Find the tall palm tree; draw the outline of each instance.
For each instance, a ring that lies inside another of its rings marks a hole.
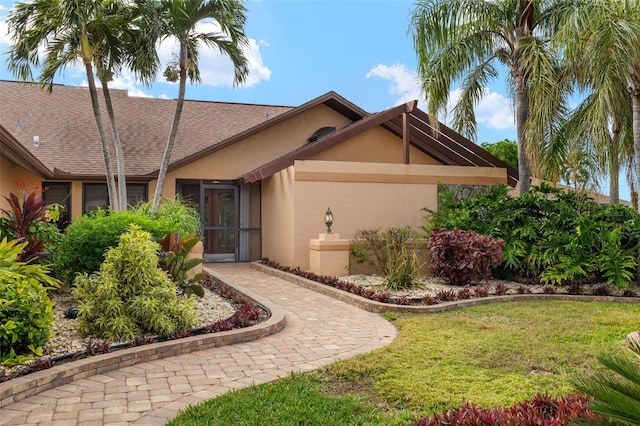
[[[110,151],[105,131],[96,88],[93,65],[96,52],[96,34],[100,35],[104,47],[111,47],[114,39],[105,43],[105,39],[116,33],[115,28],[122,24],[121,17],[105,8],[105,3],[95,0],[75,0],[71,1],[51,0],[35,0],[23,3],[17,3],[10,13],[7,22],[13,43],[9,51],[8,67],[20,80],[33,81],[32,68],[41,68],[38,80],[43,87],[52,90],[55,75],[62,68],[81,60],[85,68],[94,115],[99,134],[105,165],[110,205],[114,210],[118,211],[118,198]],[[44,57],[40,58],[38,50],[44,46]],[[103,56],[108,52],[102,50]]]
[[[242,49],[249,43],[244,32],[246,8],[241,0],[161,0],[160,5],[160,39],[174,37],[179,43],[179,52],[175,61],[168,66],[164,73],[169,81],[179,81],[179,89],[175,112],[158,176],[157,184],[152,205],[153,210],[157,209],[161,199],[163,187],[178,129],[184,102],[187,78],[192,82],[200,82],[200,74],[198,64],[200,46],[214,47],[231,59],[234,67],[234,84],[241,84],[248,73],[248,65]],[[197,24],[213,19],[219,26],[221,31],[213,33],[198,33]]]
[[[412,14],[410,26],[418,59],[418,65],[423,91],[427,98],[428,111],[434,122],[438,115],[446,111],[453,83],[461,81],[460,99],[454,108],[453,127],[468,137],[475,138],[476,130],[475,106],[480,101],[489,82],[499,76],[502,66],[508,70],[507,80],[515,107],[515,120],[517,132],[520,193],[528,191],[530,185],[531,167],[527,149],[528,139],[525,125],[528,121],[533,100],[530,95],[531,85],[543,85],[558,103],[549,109],[539,109],[535,120],[546,120],[545,115],[562,108],[563,92],[558,83],[557,66],[549,41],[556,27],[555,13],[557,8],[566,7],[566,2],[556,1],[506,0],[418,0]]]
[[[592,141],[593,148],[607,163],[611,182],[610,195],[613,202],[618,199],[619,190],[616,186],[621,167],[629,167],[635,163],[636,171],[631,175],[640,176],[640,107],[640,2],[633,0],[599,0],[579,2],[575,8],[566,10],[554,39],[563,55],[563,61],[579,90],[587,93],[582,104],[574,113],[574,119],[580,126],[579,132]],[[631,159],[629,152],[634,152]],[[637,182],[632,187],[638,187]]]

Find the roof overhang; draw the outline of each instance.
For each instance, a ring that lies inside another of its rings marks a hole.
[[[53,172],[48,168],[19,142],[15,138],[11,133],[2,126],[0,126],[0,156],[5,157],[15,164],[33,173],[43,177],[50,178],[53,176]]]
[[[430,156],[444,165],[459,166],[493,167],[506,169],[508,185],[515,186],[518,179],[518,172],[499,159],[458,133],[443,124],[433,125],[427,114],[417,108],[417,101],[412,101],[366,117],[343,128],[313,143],[306,145],[245,174],[238,179],[241,182],[250,183],[265,179],[282,170],[293,165],[295,161],[308,159],[321,152],[374,127],[380,126],[406,141],[404,151],[408,151],[409,144],[424,153]],[[408,152],[404,155],[408,162]]]

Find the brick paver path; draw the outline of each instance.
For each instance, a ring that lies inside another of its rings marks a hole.
[[[226,346],[144,363],[79,380],[19,401],[0,409],[0,425],[36,424],[41,425],[118,425],[133,424],[160,425],[175,417],[179,409],[207,400],[231,390],[271,381],[295,371],[309,371],[324,365],[381,347],[391,342],[397,336],[394,327],[379,316],[272,276],[256,271],[246,264],[220,264],[212,267],[216,272],[240,290],[249,289],[266,307],[278,307],[285,311],[286,327],[282,332],[251,342]]]

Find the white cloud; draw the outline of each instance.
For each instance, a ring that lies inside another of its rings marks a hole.
[[[388,92],[396,97],[395,106],[418,98],[421,109],[424,108],[424,98],[417,73],[408,70],[406,66],[401,64],[390,66],[379,64],[369,71],[365,77],[377,77],[391,81],[391,85]],[[502,94],[485,88],[483,97],[475,110],[477,122],[491,129],[503,130],[515,128],[512,105],[510,99]],[[447,116],[443,117],[443,121],[448,124],[452,115],[451,111],[459,99],[461,89],[457,88],[450,93]]]
[[[4,52],[6,50],[5,47],[9,47],[11,44],[11,39],[8,32],[8,26],[6,22],[6,16],[0,16],[0,52]],[[0,13],[4,10],[0,5]]]
[[[234,71],[232,61],[225,55],[221,54],[219,50],[202,45],[201,44],[199,60],[199,67],[201,76],[202,84],[210,86],[232,86],[234,78]],[[263,63],[260,51],[260,46],[268,46],[267,42],[261,41],[259,42],[254,39],[249,39],[249,43],[244,49],[244,54],[247,59],[249,68],[249,73],[242,87],[250,87],[270,79],[271,71]],[[165,69],[167,64],[179,53],[179,47],[177,41],[173,38],[168,38],[161,43],[159,49],[159,54],[162,67],[161,72]],[[216,22],[200,23],[196,28],[196,31],[214,33],[219,32],[220,28]]]

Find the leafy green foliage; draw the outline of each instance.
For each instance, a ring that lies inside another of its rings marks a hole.
[[[29,193],[26,189],[27,184],[25,179],[16,182],[21,186],[18,194],[10,193],[8,197],[4,197],[9,205],[9,210],[2,209],[0,219],[0,237],[6,237],[13,240],[17,240],[26,242],[24,249],[19,255],[19,261],[27,261],[33,259],[40,259],[49,255],[45,250],[50,249],[59,241],[60,235],[55,224],[56,217],[50,217],[58,212],[57,205],[48,210],[40,194],[40,187],[38,183]]]
[[[626,425],[640,425],[640,367],[637,356],[632,359],[626,354],[609,354],[598,356],[598,362],[605,367],[605,371],[601,371],[592,375],[585,375],[575,380],[575,386],[581,391],[593,397],[593,401],[588,406],[593,412],[602,416],[606,421],[601,424]],[[628,345],[635,355],[640,355],[640,344],[636,341],[629,341]]]
[[[504,240],[504,262],[494,271],[501,277],[525,276],[548,284],[563,285],[605,279],[608,283],[621,287],[626,286],[635,276],[640,240],[640,216],[631,208],[618,205],[602,205],[583,194],[563,191],[543,184],[518,197],[510,197],[506,186],[491,187],[489,193],[455,202],[442,197],[443,207],[437,212],[427,212],[422,230],[427,231],[436,223],[443,228],[470,231]]]
[[[153,212],[151,201],[138,204],[133,210],[158,220],[168,220],[177,226],[175,231],[179,231],[182,235],[193,234],[201,236],[203,233],[202,226],[198,210],[196,206],[183,198],[179,194],[173,199],[163,199],[157,211]]]
[[[416,287],[418,283],[417,279],[422,266],[419,262],[415,249],[419,247],[417,240],[418,235],[416,231],[407,226],[398,228],[392,227],[383,230],[379,228],[355,231],[351,252],[358,263],[364,263],[374,267],[375,271],[386,279],[383,287],[390,289],[406,289]]]
[[[481,143],[481,147],[513,168],[518,169],[518,151],[517,142],[509,139],[505,139],[494,143],[489,143],[487,142]]]
[[[495,239],[489,236],[467,231],[434,229],[431,234],[428,244],[431,256],[430,268],[433,273],[444,280],[447,285],[462,285],[492,278],[491,268],[500,264],[503,260],[502,248],[505,241]]]
[[[48,296],[47,290],[57,287],[59,283],[48,275],[49,269],[47,265],[25,263],[18,260],[20,253],[24,251],[27,243],[20,243],[16,240],[9,241],[4,237],[0,242],[0,361],[4,363],[21,363],[27,360],[30,354],[41,355],[41,349],[48,341],[53,320],[53,304]]]
[[[533,425],[562,426],[570,423],[578,419],[598,419],[587,407],[588,400],[585,396],[577,394],[556,398],[552,398],[547,395],[537,394],[532,400],[518,403],[508,408],[483,408],[464,401],[461,407],[416,420],[412,425],[417,426],[474,425]]]
[[[203,239],[192,234],[188,235],[181,239],[179,232],[174,232],[166,235],[159,241],[161,249],[159,264],[169,275],[172,280],[182,291],[186,295],[194,294],[200,297],[204,297],[204,288],[198,283],[204,278],[206,274],[202,272],[198,273],[191,273],[192,269],[204,262],[203,258],[188,258],[193,248]]]
[[[78,218],[69,226],[53,257],[54,269],[57,276],[69,283],[73,282],[76,275],[80,273],[90,274],[99,270],[100,266],[104,260],[106,251],[117,245],[120,237],[132,223],[148,232],[157,240],[170,233],[180,229],[179,225],[166,218],[162,219],[155,219],[143,213],[132,211],[114,213],[110,211],[99,210]]]
[[[83,274],[78,276],[75,281],[75,295],[80,302],[79,311],[79,328],[82,332],[111,341],[132,340],[143,334],[154,334],[162,336],[169,336],[176,332],[192,328],[195,324],[196,318],[192,298],[178,298],[177,287],[158,265],[158,244],[153,241],[149,233],[142,230],[136,225],[131,225],[128,231],[121,236],[118,246],[109,250],[99,272],[91,275]]]
[[[416,288],[420,286],[418,279],[421,267],[417,255],[414,250],[408,250],[403,245],[399,252],[394,254],[388,252],[387,259],[385,280],[382,287],[389,290],[396,290]]]

